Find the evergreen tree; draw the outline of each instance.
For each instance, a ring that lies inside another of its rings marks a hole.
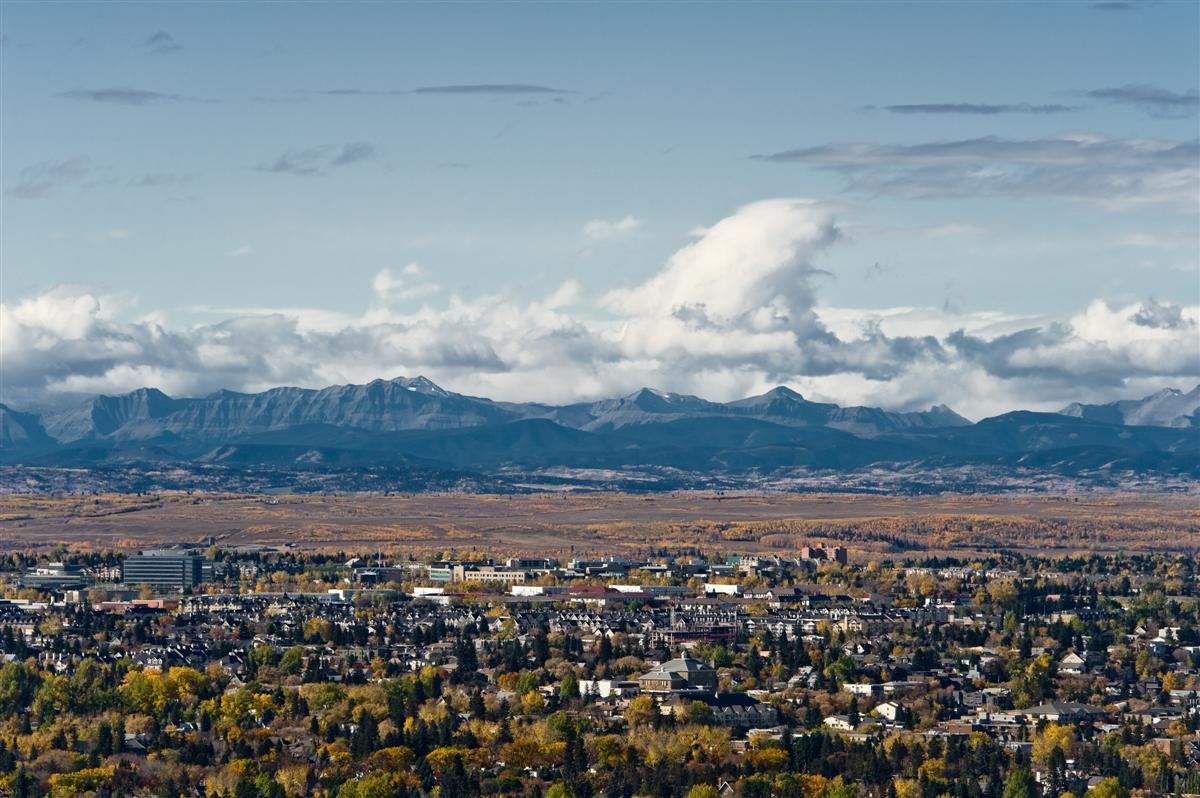
[[[1040,789],[1029,770],[1025,768],[1020,768],[1013,771],[1006,780],[1003,793],[1003,798],[1040,798],[1041,794]]]
[[[98,726],[96,740],[94,748],[96,754],[100,756],[110,756],[113,752],[113,736],[111,726],[106,722],[102,721]]]

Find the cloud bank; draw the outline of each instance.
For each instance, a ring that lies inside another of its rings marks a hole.
[[[154,104],[180,102],[192,102],[195,98],[176,94],[124,87],[113,87],[115,88],[78,89],[62,92],[59,96],[70,99],[112,104],[135,106],[142,106]]]
[[[1114,209],[1164,204],[1194,213],[1200,186],[1200,142],[1151,139],[1111,139],[1089,133],[1027,140],[992,137],[902,145],[836,142],[753,156],[764,163],[802,163],[842,174],[849,189],[871,193],[921,198],[951,198],[972,196],[1055,197],[1095,203]]]
[[[1087,92],[1088,97],[1109,102],[1133,106],[1153,117],[1168,119],[1190,118],[1196,116],[1200,109],[1200,93],[1195,88],[1185,92],[1176,92],[1148,84],[1129,84],[1119,87],[1097,89]]]
[[[513,83],[487,83],[485,84],[456,84],[427,86],[408,89],[369,89],[348,87],[317,90],[312,93],[325,95],[371,97],[410,95],[559,95],[575,93],[569,90],[535,84]]]
[[[953,114],[986,116],[1012,113],[1042,115],[1064,113],[1078,110],[1078,107],[1059,104],[1031,104],[1027,103],[1005,104],[994,104],[963,102],[935,103],[899,104],[882,106],[882,110],[900,114]],[[867,110],[874,110],[875,106],[869,106]]]
[[[536,300],[521,300],[506,294],[432,301],[437,289],[415,264],[375,275],[371,305],[359,316],[312,309],[245,309],[227,312],[216,322],[187,327],[170,324],[161,312],[137,321],[121,320],[121,302],[80,287],[64,286],[0,306],[1,401],[29,408],[74,395],[154,386],[176,395],[198,395],[220,388],[252,391],[280,385],[321,386],[398,375],[425,374],[452,389],[501,399],[564,402],[624,393],[645,385],[728,400],[786,383],[815,398],[907,409],[943,402],[974,418],[1020,407],[1051,409],[1075,400],[1094,401],[1149,392],[1166,384],[1189,385],[1200,379],[1197,327],[1200,309],[1148,301],[1114,308],[1099,299],[1068,319],[1022,318],[1000,313],[959,314],[920,307],[867,310],[829,308],[820,303],[813,287],[823,254],[840,240],[832,209],[808,200],[773,199],[747,205],[707,228],[643,281],[589,299],[572,280]]]

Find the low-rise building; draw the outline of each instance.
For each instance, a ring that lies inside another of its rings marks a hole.
[[[637,679],[640,689],[643,693],[661,694],[701,690],[713,693],[717,690],[717,676],[715,670],[704,662],[687,657],[683,657],[664,662]]]

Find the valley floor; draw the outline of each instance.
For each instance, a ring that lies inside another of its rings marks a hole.
[[[860,561],[912,552],[968,556],[974,552],[1017,551],[1036,553],[1187,551],[1200,548],[1200,505],[1189,495],[953,496],[675,492],[648,495],[623,493],[334,495],[116,494],[82,496],[0,495],[0,550],[69,546],[124,550],[212,540],[223,545],[258,544],[328,550],[406,552],[421,555],[447,550],[493,557],[522,554],[591,556],[693,546],[701,552],[789,552],[809,543],[838,542]]]

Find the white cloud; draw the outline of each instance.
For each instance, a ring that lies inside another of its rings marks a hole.
[[[122,391],[147,383],[177,395],[198,395],[219,388],[254,391],[281,384],[315,386],[424,373],[452,390],[504,399],[566,402],[628,392],[643,385],[724,400],[785,383],[817,398],[906,409],[944,402],[972,418],[1020,407],[1049,410],[1073,401],[1103,401],[1172,384],[1187,387],[1200,380],[1199,309],[1149,301],[1114,306],[1098,299],[1068,318],[1032,317],[996,311],[964,314],[917,306],[867,310],[819,305],[811,285],[824,252],[839,240],[833,212],[823,204],[785,198],[748,205],[709,226],[650,276],[636,284],[590,299],[575,280],[549,287],[541,298],[523,300],[505,293],[405,305],[403,301],[438,291],[418,264],[380,271],[372,282],[375,301],[359,315],[307,308],[199,308],[217,320],[189,327],[171,324],[161,311],[122,322],[123,300],[70,285],[0,306],[0,352],[5,376],[3,401],[29,407],[66,394]]]
[[[547,297],[543,304],[546,308],[553,309],[575,305],[583,299],[583,289],[578,281],[571,279],[564,282]]]
[[[1161,234],[1131,233],[1118,238],[1117,243],[1122,246],[1137,248],[1162,249],[1185,249],[1195,250],[1197,243],[1195,236],[1191,236],[1175,234]]]
[[[815,272],[811,259],[838,237],[830,211],[809,200],[765,200],[746,206],[704,231],[703,235],[671,257],[663,270],[636,287],[610,292],[603,300],[609,308],[646,317],[706,316],[732,322],[741,318],[752,325],[778,326],[794,314],[806,312],[812,303],[807,279]]]
[[[378,300],[385,304],[392,302],[408,300],[437,293],[440,289],[435,283],[423,280],[424,274],[419,264],[413,262],[398,270],[385,267],[376,274],[373,280],[373,289]]]
[[[1052,323],[1054,319],[1044,316],[1012,314],[1000,311],[978,311],[966,313],[927,307],[897,307],[877,309],[863,308],[839,308],[821,305],[815,308],[820,322],[841,339],[848,340],[862,335],[869,330],[876,329],[889,337],[931,337],[942,339],[959,329],[973,335],[990,338]]]
[[[245,257],[253,254],[253,250],[251,246],[247,245],[241,245],[230,252],[230,255],[234,257]]]
[[[586,222],[582,229],[583,236],[590,241],[603,241],[618,238],[626,235],[641,226],[642,222],[631,215],[615,220],[609,220],[597,219]]]

